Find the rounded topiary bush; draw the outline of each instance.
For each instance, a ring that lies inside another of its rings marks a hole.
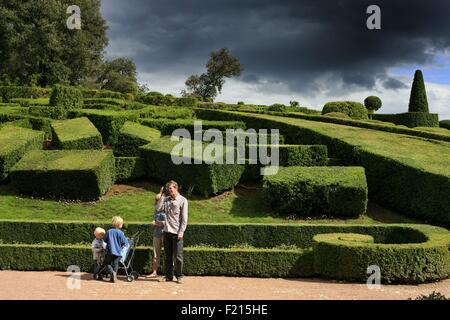
[[[330,102],[326,103],[322,111],[322,115],[330,113],[334,113],[336,112],[345,114],[349,116],[350,118],[358,120],[364,120],[368,119],[368,112],[364,105],[360,104],[362,103],[347,101],[341,102]]]
[[[328,117],[343,119],[351,120],[352,118],[346,114],[339,112],[332,112],[328,113],[323,116]]]
[[[448,249],[449,243],[448,237],[442,237],[439,233],[440,228],[428,227],[423,229],[427,238],[422,242],[418,242],[414,239],[400,243],[375,243],[372,237],[359,234],[351,234],[333,233],[316,235],[313,239],[314,267],[315,273],[323,277],[341,280],[366,282],[369,276],[367,271],[369,266],[376,266],[380,268],[382,283],[419,283],[435,281],[447,278],[450,273],[450,253]]]
[[[274,104],[270,106],[269,106],[267,110],[269,111],[276,112],[284,112],[288,109],[287,108],[285,105],[281,104]]]
[[[441,122],[440,120],[439,126],[442,128],[449,129],[450,131],[450,120],[442,120]]]

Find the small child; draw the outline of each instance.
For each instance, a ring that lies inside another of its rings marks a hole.
[[[129,244],[129,240],[124,234],[122,230],[119,230],[123,227],[124,221],[120,216],[114,216],[112,219],[112,224],[113,228],[109,229],[106,233],[104,240],[107,244],[106,251],[106,255],[104,263],[107,268],[108,273],[111,274],[110,282],[117,282],[117,274],[119,266],[119,262],[121,258],[122,254],[122,250],[125,245]]]
[[[159,269],[161,252],[163,245],[163,231],[166,218],[166,213],[162,211],[158,212],[155,208],[154,213],[154,218],[151,224],[154,226],[153,247],[154,252],[152,264],[152,268],[153,272],[148,276],[151,278],[157,277],[157,270]],[[160,199],[162,194],[157,194],[155,198],[155,205]]]
[[[93,275],[94,279],[99,279],[99,272],[103,264],[103,263],[105,256],[106,243],[103,241],[103,237],[104,237],[106,232],[103,228],[97,227],[94,232],[95,238],[92,243],[92,247],[94,268]]]

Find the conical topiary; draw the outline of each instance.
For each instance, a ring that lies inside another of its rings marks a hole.
[[[424,112],[429,113],[428,103],[427,98],[424,81],[422,71],[418,69],[415,73],[414,79],[411,91],[410,99],[409,104],[409,112]]]

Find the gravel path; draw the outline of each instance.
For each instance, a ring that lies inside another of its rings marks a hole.
[[[164,300],[185,299],[200,300],[205,299],[222,300],[235,299],[239,300],[246,299],[285,299],[307,300],[314,299],[403,299],[414,298],[421,294],[429,294],[435,290],[450,298],[450,280],[429,284],[414,286],[397,285],[383,286],[379,289],[369,290],[366,285],[358,284],[347,284],[331,281],[326,281],[314,279],[266,279],[222,277],[185,277],[183,284],[161,282],[157,279],[149,279],[141,278],[132,283],[125,282],[123,277],[119,277],[119,281],[114,284],[107,282],[93,281],[90,274],[81,274],[80,289],[67,289],[68,277],[65,272],[30,272],[0,271],[0,299],[87,299],[91,300],[102,299],[145,299]]]

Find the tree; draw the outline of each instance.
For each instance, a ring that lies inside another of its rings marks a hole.
[[[290,101],[290,106],[293,107],[299,107],[300,105],[298,101]]]
[[[47,86],[59,83],[79,84],[84,78],[94,74],[101,63],[103,56],[103,51],[108,42],[106,34],[107,25],[100,13],[100,0],[79,0],[75,3],[80,7],[82,15],[82,30],[68,30],[66,23],[69,16],[66,11],[69,6],[73,4],[73,0],[0,0],[0,71],[11,79],[15,79],[15,83],[25,85],[37,84],[41,86]]]
[[[188,78],[185,83],[187,90],[182,92],[183,96],[195,95],[200,96],[204,99],[215,98],[221,91],[225,82],[225,78],[229,78],[240,75],[243,68],[239,61],[234,57],[231,54],[227,48],[223,48],[215,52],[211,52],[209,61],[206,66],[207,72],[201,75],[193,75]]]
[[[429,113],[429,109],[424,81],[423,75],[421,70],[416,70],[412,87],[411,92],[409,104],[409,112],[424,112]]]
[[[366,108],[368,111],[369,115],[373,114],[375,111],[379,110],[382,106],[382,102],[380,98],[376,96],[369,96],[364,100],[364,104]]]
[[[136,78],[137,76],[136,66],[134,62],[130,59],[124,58],[119,58],[110,61],[106,61],[100,69],[100,73],[97,82],[100,86],[100,89],[115,91],[123,93],[136,93],[139,89]]]

